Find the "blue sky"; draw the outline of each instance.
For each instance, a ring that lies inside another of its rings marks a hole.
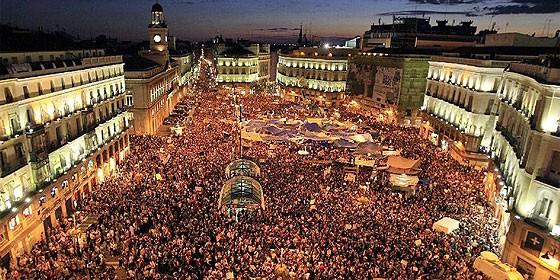
[[[290,40],[297,35],[300,22],[316,36],[325,37],[350,37],[361,34],[368,29],[372,22],[377,23],[379,18],[384,22],[391,22],[391,13],[423,14],[433,20],[446,18],[452,21],[473,20],[480,30],[489,27],[494,20],[499,31],[516,31],[530,34],[543,35],[543,29],[547,20],[551,18],[550,29],[547,24],[544,32],[553,34],[560,26],[560,0],[334,0],[328,1],[318,0],[161,0],[171,34],[183,39],[194,40],[203,40],[219,34],[232,38],[268,39],[274,41]],[[50,30],[63,29],[72,34],[80,34],[82,38],[103,33],[120,39],[137,40],[145,39],[150,9],[154,0],[0,0],[0,23],[10,23],[29,28],[40,26]]]

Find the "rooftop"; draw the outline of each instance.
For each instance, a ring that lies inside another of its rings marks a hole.
[[[160,66],[160,64],[146,58],[139,56],[129,56],[124,58],[125,65],[124,68],[125,71],[145,71],[149,70],[154,69]]]
[[[96,44],[91,41],[82,41],[69,34],[62,31],[47,32],[41,29],[35,30],[24,29],[8,25],[0,25],[0,52],[47,51],[73,50],[80,49],[89,49],[96,48]]]
[[[348,59],[349,56],[356,55],[359,51],[356,49],[347,48],[309,47],[304,47],[306,48],[301,48],[293,50],[287,53],[282,53],[281,56],[285,56],[297,58],[304,58],[327,59],[334,59],[332,60],[341,59]]]
[[[246,49],[239,45],[235,45],[235,46],[230,47],[221,52],[220,55],[227,56],[236,57],[243,56],[245,57],[252,56],[256,55],[254,53]]]
[[[97,56],[95,57],[86,57],[67,59],[60,59],[45,61],[34,61],[19,63],[14,63],[0,64],[0,79],[15,78],[21,78],[58,73],[72,71],[94,67],[122,63],[122,56]]]
[[[560,85],[560,57],[547,57],[541,59],[512,63],[508,71],[520,74],[525,75],[534,79],[538,82],[542,84],[556,85]]]

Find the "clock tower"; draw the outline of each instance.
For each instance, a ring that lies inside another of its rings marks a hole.
[[[152,6],[151,13],[151,23],[148,27],[149,38],[151,54],[156,55],[161,55],[168,56],[168,29],[164,19],[163,10],[162,6],[158,2]]]

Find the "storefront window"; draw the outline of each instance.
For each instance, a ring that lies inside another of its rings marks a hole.
[[[532,265],[526,261],[520,258],[518,258],[518,260],[516,268],[524,277],[525,279],[530,280],[534,279],[534,274],[536,269],[535,266]]]
[[[14,230],[20,223],[19,218],[17,215],[9,221],[9,229],[12,230]]]
[[[4,208],[2,209],[7,209],[11,208],[11,201],[8,193],[6,192],[4,192],[3,197],[2,196],[4,203]]]
[[[44,205],[42,204],[45,203],[46,199],[46,196],[44,195],[42,195],[39,200],[40,204],[40,206]]]
[[[13,190],[15,200],[18,201],[23,197],[23,187],[21,185],[17,185],[19,186],[16,186]]]
[[[27,218],[31,217],[32,213],[32,208],[33,207],[29,206],[23,210],[23,214],[25,218]]]

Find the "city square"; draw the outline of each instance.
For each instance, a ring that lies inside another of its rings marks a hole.
[[[185,42],[169,34],[173,27],[162,2],[144,8],[149,18],[146,41],[137,45],[107,38],[69,43],[63,51],[54,43],[65,40],[55,33],[28,31],[0,24],[0,131],[1,169],[0,188],[0,279],[521,279],[560,279],[559,261],[560,245],[560,31],[539,36],[485,29],[477,33],[472,20],[450,25],[441,20],[431,27],[429,18],[392,15],[392,23],[374,23],[367,32],[336,45],[332,38],[315,38],[299,23],[289,43],[263,43],[241,39],[224,39],[221,34],[207,41]],[[543,14],[558,16],[559,8]]]

